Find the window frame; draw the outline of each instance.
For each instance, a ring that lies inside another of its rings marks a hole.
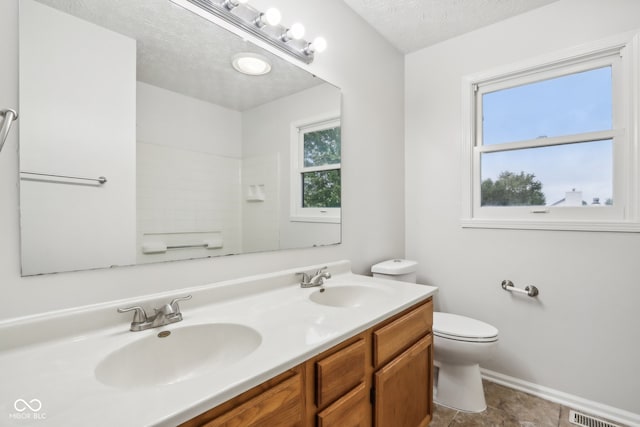
[[[639,58],[639,34],[628,33],[576,48],[478,74],[464,77],[462,83],[463,104],[462,191],[461,227],[563,230],[607,231],[640,231],[638,170],[640,162],[638,145],[640,69]],[[500,152],[518,149],[551,146],[611,139],[613,148],[613,192],[614,206],[603,208],[588,207],[518,206],[503,207],[481,206],[481,176],[480,163],[482,153]],[[612,130],[585,133],[506,143],[482,145],[482,94],[498,90],[603,67],[612,65],[613,125]]]
[[[291,185],[290,202],[290,221],[297,222],[341,223],[341,208],[303,208],[303,198],[302,177],[304,173],[334,170],[341,170],[341,163],[328,164],[320,166],[304,167],[304,135],[307,133],[341,126],[341,119],[338,111],[325,115],[309,118],[291,123],[291,154],[291,170],[290,179]]]

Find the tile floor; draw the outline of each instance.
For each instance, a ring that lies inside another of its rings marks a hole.
[[[568,421],[570,408],[515,390],[488,381],[484,381],[487,410],[478,414],[472,414],[461,412],[437,405],[436,406],[430,427],[495,427],[500,426],[511,427],[577,427]]]

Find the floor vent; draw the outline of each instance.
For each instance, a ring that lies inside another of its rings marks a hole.
[[[576,425],[584,427],[621,427],[621,426],[599,419],[589,415],[584,414],[571,410],[570,409],[569,418],[569,422]]]

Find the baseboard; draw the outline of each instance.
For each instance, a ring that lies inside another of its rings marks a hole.
[[[485,369],[481,369],[482,377],[490,381],[514,389],[519,390],[544,399],[558,403],[576,410],[582,411],[588,414],[603,418],[632,427],[640,427],[640,414],[637,414],[563,392],[496,372]]]

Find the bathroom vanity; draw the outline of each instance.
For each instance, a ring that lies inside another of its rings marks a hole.
[[[321,286],[301,289],[299,271],[312,271],[322,265],[278,272],[132,299],[0,322],[0,400],[7,425],[25,425],[25,421],[37,421],[38,425],[91,426],[244,426],[425,426],[431,420],[432,406],[432,296],[438,288],[354,275],[347,260],[327,265],[332,277]],[[186,294],[193,298],[180,304],[183,321],[131,333],[132,313],[118,313],[117,308],[141,306],[148,312]]]
[[[208,426],[268,426],[285,425],[330,427],[351,426],[426,426],[432,419],[432,351],[433,339],[431,333],[433,314],[432,298],[426,300],[337,345],[278,376],[181,425],[185,427]]]

